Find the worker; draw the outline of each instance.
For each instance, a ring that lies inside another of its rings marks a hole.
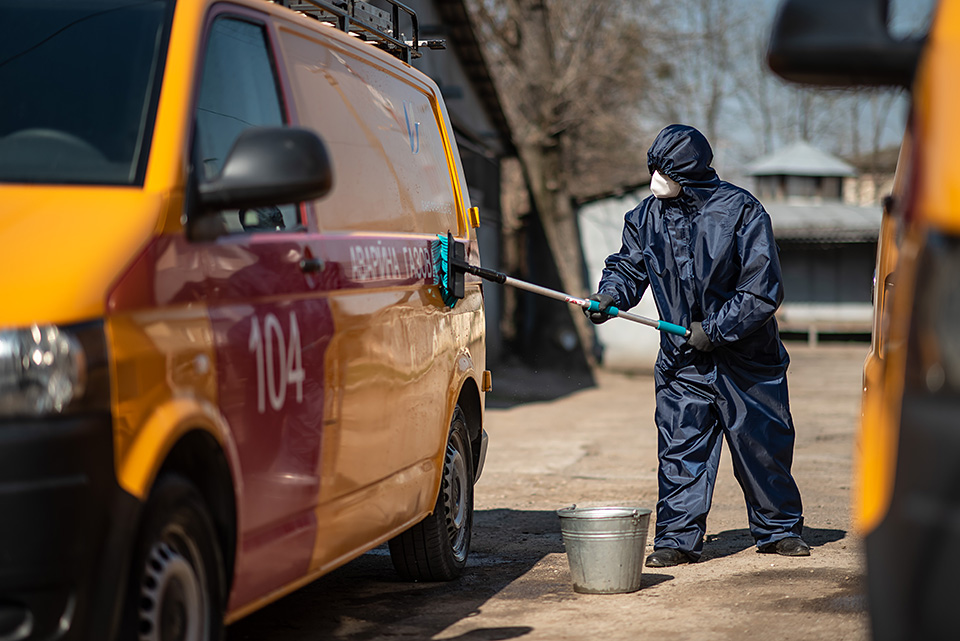
[[[808,557],[811,549],[801,536],[803,522],[801,496],[791,472],[795,435],[789,404],[786,374],[789,358],[779,336],[775,313],[783,298],[781,270],[769,215],[748,191],[720,180],[711,165],[713,154],[708,140],[693,127],[675,124],[661,130],[647,154],[653,194],[625,215],[621,250],[607,258],[597,293],[591,296],[603,311],[611,305],[626,311],[636,305],[649,285],[661,318],[690,328],[689,338],[662,332],[655,374],[659,469],[654,551],[645,559],[648,567],[666,567],[700,560],[723,439],[728,443],[735,475],[745,496],[750,530],[759,552]],[[585,311],[592,322],[601,323],[612,317],[602,311]]]

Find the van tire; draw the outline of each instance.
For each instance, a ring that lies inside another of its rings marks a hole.
[[[186,630],[183,638],[222,641],[224,633],[223,620],[226,590],[226,579],[222,554],[210,513],[194,484],[179,474],[168,473],[161,476],[151,493],[146,506],[136,545],[123,615],[122,638],[144,641],[158,641],[169,636],[171,631],[163,626],[175,626]]]
[[[403,579],[414,581],[448,581],[459,577],[465,568],[472,534],[473,512],[473,461],[465,415],[458,404],[454,410],[445,451],[441,486],[433,512],[418,524],[390,540],[389,547],[394,567]]]

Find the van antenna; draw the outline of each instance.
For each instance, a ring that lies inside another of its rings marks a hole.
[[[341,30],[372,43],[408,64],[413,59],[421,57],[420,47],[424,46],[430,49],[445,49],[445,40],[419,40],[419,23],[416,13],[411,9],[397,0],[380,0],[381,3],[389,5],[389,9],[382,9],[369,2],[358,0],[275,0],[279,4],[335,26]],[[409,16],[413,38],[407,41],[400,30],[401,13]]]

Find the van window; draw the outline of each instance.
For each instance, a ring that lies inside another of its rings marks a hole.
[[[318,38],[281,29],[280,40],[291,71],[294,97],[302,124],[317,131],[328,146],[334,165],[335,184],[331,193],[315,206],[320,230],[325,232],[350,231],[445,233],[458,230],[458,208],[435,105],[426,88],[387,69]]]
[[[226,157],[240,133],[251,126],[283,126],[285,120],[273,62],[262,25],[230,17],[222,17],[215,20],[210,29],[206,51],[196,116],[195,155],[199,180],[209,180],[219,173]],[[290,230],[298,225],[298,208],[292,204],[279,207],[264,207],[252,210],[222,212],[222,221],[228,232]]]
[[[172,7],[168,0],[0,0],[0,182],[107,184],[142,184],[151,136]]]

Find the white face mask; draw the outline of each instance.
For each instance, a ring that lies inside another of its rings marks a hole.
[[[663,175],[656,169],[651,178],[650,188],[654,196],[659,199],[672,198],[676,197],[680,192],[681,188],[680,184],[668,177]]]

